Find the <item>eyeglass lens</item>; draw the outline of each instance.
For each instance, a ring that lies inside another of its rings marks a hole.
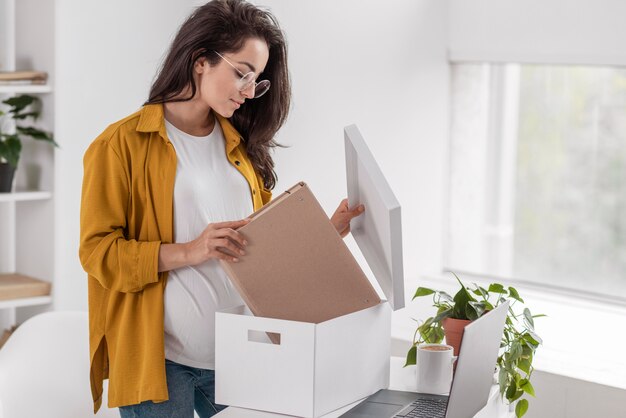
[[[254,79],[255,73],[249,73],[244,75],[241,80],[242,84],[241,91],[246,90],[250,88],[250,86],[255,85],[254,98],[257,98],[261,96],[266,93],[269,89],[270,84],[269,80],[261,80],[259,83],[255,83]]]

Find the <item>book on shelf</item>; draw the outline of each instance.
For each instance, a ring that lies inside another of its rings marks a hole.
[[[46,84],[48,76],[47,72],[37,71],[13,71],[9,72],[0,72],[0,85],[29,85],[33,84],[37,85]]]

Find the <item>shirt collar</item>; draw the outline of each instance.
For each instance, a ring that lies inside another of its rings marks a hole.
[[[165,126],[164,113],[162,104],[148,104],[143,106],[140,112],[140,118],[136,130],[140,132],[158,132],[163,139],[168,142]],[[222,129],[224,135],[227,155],[237,147],[242,139],[241,136],[228,119],[221,116],[213,112]]]
[[[226,144],[226,153],[229,154],[237,147],[242,139],[242,137],[228,119],[221,116],[214,112],[213,112],[222,129],[224,136]]]

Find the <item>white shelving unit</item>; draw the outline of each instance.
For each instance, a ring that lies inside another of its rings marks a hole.
[[[25,139],[14,182],[14,191],[10,193],[0,193],[0,332],[50,307],[53,301],[53,295],[28,297],[25,293],[19,293],[22,297],[17,297],[8,290],[8,278],[17,283],[28,282],[33,278],[54,284],[54,209],[52,188],[54,172],[54,152],[51,146],[29,139]],[[35,0],[0,0],[0,71],[30,70],[34,69],[51,72],[54,68],[54,17],[34,12],[38,6]],[[43,102],[43,112],[36,125],[48,131],[53,131],[53,85],[1,84],[0,89],[0,101],[21,94],[39,95]]]
[[[0,193],[0,202],[14,202],[25,201],[46,200],[52,198],[52,193],[47,191],[27,191],[24,192]]]
[[[33,297],[13,299],[11,300],[0,301],[0,309],[13,309],[19,307],[34,306],[50,304],[52,301],[52,296],[40,296],[38,297]]]
[[[0,94],[4,95],[27,94],[36,94],[51,93],[52,89],[50,85],[0,85]]]
[[[0,213],[3,213],[2,221],[5,225],[2,236],[4,243],[4,254],[0,254],[0,274],[17,272],[17,262],[16,243],[18,236],[17,224],[18,206],[18,202],[34,201],[39,200],[48,200],[53,195],[49,192],[17,192],[15,193],[0,193]]]

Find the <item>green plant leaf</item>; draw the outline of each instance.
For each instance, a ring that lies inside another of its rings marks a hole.
[[[444,309],[437,313],[438,314],[434,317],[433,322],[437,322],[439,323],[444,319],[448,317],[452,314],[453,310],[450,308],[445,308],[444,306]]]
[[[530,372],[531,363],[529,359],[527,359],[521,358],[517,364],[517,366],[518,368],[523,371],[528,375]]]
[[[479,316],[476,310],[472,305],[468,303],[465,307],[465,317],[470,320],[472,321],[477,320]]]
[[[527,412],[528,408],[528,401],[525,399],[520,399],[517,404],[515,408],[516,418],[520,418]]]
[[[465,291],[469,300],[475,300],[471,295],[467,289],[467,287],[466,287],[455,273],[453,273],[462,290]]]
[[[531,395],[531,396],[535,396],[535,393],[534,388],[528,379],[522,379],[519,386],[523,391]]]
[[[541,338],[532,330],[527,330],[527,332],[532,338],[537,345],[542,344],[543,342]]]
[[[510,402],[513,401],[518,390],[516,381],[512,378],[506,390],[506,397]]]
[[[445,335],[444,332],[443,328],[439,327],[441,328],[438,328],[434,329],[433,335],[434,335],[436,343],[441,343],[443,340]]]
[[[520,338],[519,340],[522,346],[522,358],[526,358],[530,360],[532,359],[533,351],[534,353],[533,348],[529,346],[527,341],[523,338]]]
[[[418,287],[414,296],[413,295],[413,299],[424,296],[434,294],[435,292],[434,290],[422,287]]]
[[[480,291],[482,296],[486,303],[489,296],[488,291],[484,288],[480,286],[478,286],[479,291]]]
[[[521,357],[522,353],[522,347],[519,341],[514,341],[511,346],[509,353],[509,357],[508,358],[510,362],[514,362],[518,360]]]
[[[454,299],[454,312],[452,317],[458,319],[472,319],[472,315],[476,320],[475,313],[472,307],[468,312],[468,303],[471,301],[476,301],[462,284],[462,288],[455,294]]]
[[[485,291],[486,290],[475,283],[472,283],[473,287],[472,289],[471,287],[471,292],[475,295],[479,297],[483,300],[486,300],[488,297],[488,293]]]
[[[522,337],[526,342],[526,344],[534,350],[539,346],[539,343],[527,332],[525,333],[524,333]]]
[[[12,97],[1,102],[11,107],[10,112],[14,114],[18,114],[24,109],[34,103],[39,102],[39,99],[33,96],[25,95],[21,95]]]
[[[526,328],[528,330],[534,331],[534,327],[533,324],[529,323],[525,317],[523,321]]]
[[[536,315],[531,316],[534,318],[544,317],[547,317],[547,315],[543,314],[538,314]]]
[[[52,135],[42,130],[32,127],[19,127],[19,126],[15,128],[20,134],[31,137],[36,140],[40,140],[49,142],[58,147],[58,144],[54,140]]]
[[[526,321],[530,326],[531,329],[534,329],[534,321],[531,313],[529,309],[524,307],[523,314]]]
[[[505,291],[503,285],[497,283],[493,283],[489,285],[488,291],[494,293],[505,293]]]
[[[511,287],[508,288],[510,297],[520,302],[524,303],[524,301],[520,296],[518,292],[515,288]]]
[[[405,367],[416,364],[416,358],[417,348],[414,344],[409,350],[407,354],[406,362],[404,366]]]
[[[39,112],[33,111],[34,112],[30,112],[15,114],[13,115],[13,119],[18,120],[23,120],[29,118],[29,117],[35,120],[39,117]]]
[[[454,302],[453,313],[452,318],[461,319],[467,319],[465,308],[468,302],[467,293],[463,288],[455,294],[454,298]]]
[[[478,302],[472,301],[467,302],[473,307],[476,312],[477,316],[477,317],[481,317],[484,313],[486,309],[485,303],[482,301]]]
[[[500,394],[502,397],[507,389],[507,378],[508,374],[506,369],[502,367],[501,367],[498,374],[498,382],[499,384]]]
[[[0,157],[4,158],[12,167],[17,168],[18,163],[20,154],[22,147],[21,141],[20,141],[18,136],[14,134],[9,135],[5,134],[2,134],[0,142]]]
[[[440,343],[443,339],[444,333],[442,328],[441,323],[432,321],[432,318],[428,318],[431,320],[429,324],[424,323],[417,329],[420,335],[424,342],[429,343]]]

